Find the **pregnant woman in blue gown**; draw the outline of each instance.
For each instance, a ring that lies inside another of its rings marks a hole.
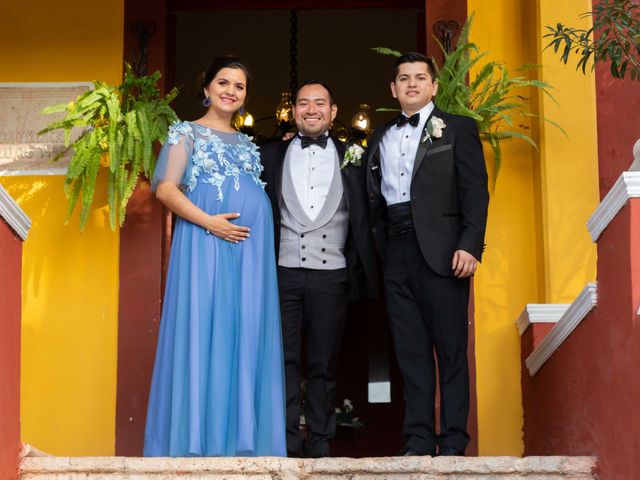
[[[181,122],[171,127],[167,141],[162,150],[154,178],[158,198],[177,215],[174,232],[147,416],[144,456],[285,456],[283,364],[277,281],[274,256],[272,212],[260,178],[261,166],[257,149],[247,136],[234,131],[230,125],[232,116],[244,103],[249,85],[248,69],[240,59],[228,56],[217,58],[201,79],[207,113],[195,122]]]

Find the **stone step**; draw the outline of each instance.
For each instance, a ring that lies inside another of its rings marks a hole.
[[[122,457],[25,457],[22,462],[20,480],[27,480],[178,480],[249,479],[254,480],[279,479],[283,480],[346,479],[354,480],[377,479],[445,480],[494,479],[551,480],[593,480],[596,461],[591,457],[573,457],[550,456],[546,457],[390,457],[354,459],[350,458],[296,459],[268,457],[250,458],[144,458]]]

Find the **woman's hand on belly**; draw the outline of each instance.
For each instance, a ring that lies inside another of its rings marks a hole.
[[[222,239],[233,243],[237,243],[244,240],[249,237],[250,228],[234,224],[228,220],[240,218],[240,213],[227,213],[211,215],[199,208],[181,192],[176,184],[168,181],[163,181],[157,186],[156,195],[158,199],[176,214],[185,219],[204,228],[208,233],[213,234]]]
[[[239,213],[223,213],[225,214],[210,215],[208,221],[206,221],[204,227],[208,233],[215,235],[219,238],[234,243],[246,240],[250,235],[250,229],[247,227],[234,224],[229,221],[229,220],[241,217]]]

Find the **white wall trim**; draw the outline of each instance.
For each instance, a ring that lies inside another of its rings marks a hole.
[[[86,86],[92,88],[94,83],[90,81],[78,81],[76,82],[0,82],[0,88],[41,88],[64,87],[75,87]]]
[[[566,339],[578,325],[595,306],[597,302],[597,282],[589,282],[575,300],[566,310],[558,322],[545,337],[540,344],[529,356],[526,360],[527,367],[531,376],[534,376],[536,373]]]
[[[28,170],[4,170],[0,169],[0,177],[3,176],[43,176],[66,175],[69,167],[63,167],[61,168],[42,169]]]
[[[596,241],[608,225],[630,198],[636,198],[640,197],[640,171],[631,171],[629,172],[623,172],[614,185],[596,209],[587,223],[587,227],[594,242]]]
[[[24,240],[26,240],[28,232],[31,226],[31,221],[22,209],[18,205],[12,197],[8,194],[4,188],[0,184],[0,217],[4,218],[16,233]]]
[[[632,163],[629,169],[629,171],[640,171],[640,138],[635,144],[633,148],[634,161]]]
[[[530,325],[536,323],[557,323],[570,305],[568,304],[527,304],[521,313],[516,323],[519,331],[521,337]]]

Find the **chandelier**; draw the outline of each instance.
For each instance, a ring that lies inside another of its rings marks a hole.
[[[232,120],[232,124],[235,129],[253,137],[259,144],[271,140],[281,138],[285,135],[294,127],[292,95],[296,92],[298,84],[297,73],[297,47],[298,21],[297,10],[291,9],[290,13],[289,62],[290,90],[281,93],[281,97],[274,114],[255,121],[252,115],[243,108],[236,113]],[[344,142],[352,141],[366,147],[366,140],[372,131],[369,113],[369,105],[362,103],[348,126],[336,118],[334,122],[338,125],[332,125],[333,132],[337,139]],[[256,124],[271,119],[275,119],[275,130],[270,138],[261,137],[255,130]]]

